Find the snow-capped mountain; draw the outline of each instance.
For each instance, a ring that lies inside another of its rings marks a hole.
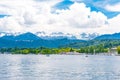
[[[81,39],[86,40],[91,40],[99,36],[99,34],[97,33],[81,33],[80,35]]]
[[[23,33],[17,32],[13,33],[9,32],[0,32],[0,37],[7,36],[16,36],[21,34]]]
[[[42,47],[40,46],[45,47],[51,47],[49,48],[56,47],[60,47],[60,46],[76,42],[84,42],[84,40],[73,39],[63,38],[59,38],[47,39],[49,38],[45,39],[44,39],[40,37],[35,34],[28,32],[26,33],[25,33],[17,35],[12,35],[14,34],[8,35],[4,34],[4,36],[0,37],[0,47],[8,47],[6,48],[11,47],[9,48],[14,47],[24,47],[22,48],[27,47]]]
[[[39,32],[35,33],[36,35],[43,39],[51,40],[54,39],[60,39],[64,38],[73,39],[77,39],[77,37],[71,34],[66,33],[68,34],[66,34],[61,32],[57,32],[46,34],[48,33],[42,32]]]
[[[59,47],[69,44],[79,43],[83,43],[84,42],[85,44],[87,39],[88,41],[92,39],[93,40],[99,40],[103,39],[101,40],[112,39],[116,40],[120,39],[120,33],[111,34],[98,36],[98,34],[96,33],[89,34],[85,33],[83,33],[75,35],[67,33],[66,34],[64,33],[59,32],[57,33],[53,33],[47,34],[44,32],[40,32],[34,33],[34,34],[29,32],[25,33],[2,33],[4,32],[0,33],[1,37],[0,38],[0,48],[3,47],[1,48],[6,47],[8,48],[11,47],[9,48],[14,47],[24,47],[22,48],[27,47],[51,47],[49,48],[55,47]],[[96,37],[97,36],[99,37]]]
[[[65,38],[72,39],[76,39],[89,40],[93,39],[98,36],[100,35],[97,33],[85,33],[75,34],[65,33],[59,32],[55,32],[47,34],[44,32],[38,32],[36,33],[35,34],[43,39],[58,39]]]
[[[66,33],[58,32],[46,33],[42,31],[43,32],[37,32],[32,34],[34,34],[42,39],[50,40],[57,39],[64,39],[62,38],[75,39],[86,40],[90,40],[95,38],[96,37],[100,35],[97,33],[86,33],[74,34]],[[22,34],[26,34],[25,33],[15,32],[17,33],[12,33],[0,32],[0,37],[7,36],[18,36]]]

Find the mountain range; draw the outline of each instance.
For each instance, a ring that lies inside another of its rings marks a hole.
[[[52,48],[55,47],[59,47],[65,44],[67,44],[75,42],[82,42],[85,40],[71,39],[70,39],[66,37],[60,38],[48,39],[44,39],[32,33],[28,32],[28,33],[21,34],[16,36],[12,35],[7,35],[0,37],[0,47],[23,47],[21,48],[28,47],[32,47],[30,48],[35,47],[42,47],[40,46],[44,47],[48,47]]]
[[[113,34],[106,34],[99,36],[94,39],[98,40],[109,39],[111,40],[116,39],[120,39],[120,33],[117,33]]]
[[[85,42],[96,40],[120,40],[120,33],[110,34],[106,34],[99,36],[98,35],[94,33],[88,36],[86,33],[83,33],[80,35],[81,39],[79,39],[75,36],[70,34],[66,34],[66,35],[60,32],[58,33],[53,33],[50,35],[46,35],[46,33],[42,32],[38,32],[35,34],[29,32],[25,33],[14,33],[16,34],[8,33],[0,33],[0,48],[6,47],[4,48],[18,47],[23,48],[30,47],[28,48],[45,47],[53,48],[60,47],[66,45],[73,44],[73,45],[77,43],[87,43]],[[85,44],[81,44],[83,45]],[[86,38],[88,39],[85,39]]]
[[[93,39],[99,35],[98,33],[85,33],[75,34],[65,33],[59,32],[55,32],[49,33],[49,34],[44,32],[43,30],[42,32],[38,32],[34,33],[33,34],[43,39],[48,39],[46,40],[55,39],[60,39],[65,38],[72,39],[76,39],[89,40]],[[0,37],[7,36],[18,36],[22,34],[23,34],[25,33],[15,32],[17,33],[12,33],[0,32]],[[28,33],[29,33],[29,32],[28,31]]]

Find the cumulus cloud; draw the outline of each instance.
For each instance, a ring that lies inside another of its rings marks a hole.
[[[83,3],[75,3],[71,6],[70,6],[69,10],[60,10],[60,16],[64,18],[62,19],[66,21],[67,24],[68,22],[69,26],[81,28],[90,28],[101,27],[103,24],[104,26],[104,24],[107,19],[107,17],[103,14],[100,12],[94,12],[96,11],[91,12],[90,8],[86,7],[87,6]]]
[[[34,32],[43,31],[48,33],[57,32],[69,33],[76,34],[84,32],[91,33],[95,32],[100,33],[107,33],[107,29],[109,33],[110,32],[116,31],[114,30],[119,27],[115,26],[118,25],[120,22],[116,21],[120,19],[119,16],[115,16],[117,17],[111,19],[107,19],[107,18],[103,13],[99,12],[93,11],[83,3],[78,3],[76,2],[70,6],[69,5],[69,9],[63,9],[61,10],[54,8],[54,5],[63,0],[56,1],[58,0],[20,0],[19,0],[1,0],[0,3],[0,14],[10,15],[3,18],[0,18],[0,28],[1,32],[29,32],[27,31]],[[119,32],[120,28],[118,31]],[[107,25],[106,23],[107,21]]]
[[[106,5],[105,9],[109,11],[118,12],[120,12],[120,2],[118,3],[113,5],[109,5],[111,4]]]

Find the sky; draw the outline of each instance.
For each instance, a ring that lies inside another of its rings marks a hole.
[[[86,33],[90,33],[109,34],[116,33],[120,32],[120,0],[0,0],[0,32],[39,32],[43,31],[47,33],[58,32],[68,33],[73,34]]]

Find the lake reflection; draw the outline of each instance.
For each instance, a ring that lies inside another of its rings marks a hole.
[[[86,57],[83,55],[51,55],[48,57],[44,55],[0,55],[0,80],[120,80],[120,57],[118,56],[90,56]]]

